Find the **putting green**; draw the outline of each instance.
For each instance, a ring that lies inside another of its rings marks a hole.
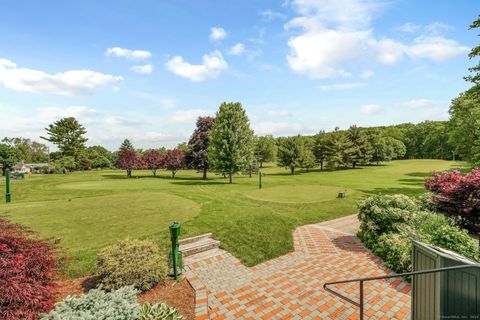
[[[337,198],[339,192],[346,192],[348,196],[352,195],[355,191],[351,189],[333,186],[311,185],[291,185],[287,186],[280,186],[269,188],[260,189],[246,194],[247,197],[258,200],[283,203],[313,203],[333,200],[333,199]]]
[[[4,210],[0,210],[0,214],[7,214],[15,221],[31,227],[45,237],[52,237],[61,239],[61,245],[71,252],[88,248],[100,248],[123,238],[130,237],[135,238],[148,236],[159,232],[168,233],[168,226],[174,221],[185,222],[197,215],[200,211],[200,206],[194,201],[175,195],[158,192],[135,192],[133,193],[123,193],[105,196],[77,198],[64,200],[35,202],[28,205],[21,204],[9,206]]]

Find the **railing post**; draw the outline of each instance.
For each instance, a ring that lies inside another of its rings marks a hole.
[[[363,320],[364,318],[364,282],[362,279],[360,282],[360,308],[360,320]]]

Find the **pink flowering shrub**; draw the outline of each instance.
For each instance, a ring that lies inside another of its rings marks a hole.
[[[467,229],[471,232],[480,232],[480,168],[476,168],[466,175],[462,175],[458,170],[446,172],[442,174],[434,173],[433,177],[425,180],[425,186],[432,194],[432,201],[437,210],[448,216],[456,218],[461,226]]]

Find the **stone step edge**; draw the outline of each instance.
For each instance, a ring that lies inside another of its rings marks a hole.
[[[212,239],[211,241],[204,241],[198,244],[194,243],[188,244],[188,246],[186,247],[180,247],[180,251],[182,252],[182,257],[186,257],[199,253],[207,251],[214,249],[219,248],[220,244],[220,242]]]
[[[195,242],[201,240],[205,238],[212,238],[212,233],[207,233],[205,234],[204,234],[179,240],[179,244],[182,245],[183,245]]]

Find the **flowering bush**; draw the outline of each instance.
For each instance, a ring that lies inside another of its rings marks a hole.
[[[10,320],[25,319],[39,319],[39,313],[48,311],[53,307],[55,291],[52,279],[58,262],[57,257],[58,252],[55,244],[37,239],[32,231],[20,225],[11,223],[0,217],[0,319]]]
[[[468,174],[464,176],[457,170],[444,173],[443,174],[435,173],[432,178],[426,179],[425,184],[426,188],[432,192],[432,201],[437,210],[448,216],[456,218],[461,226],[467,229],[471,232],[480,232],[480,168],[476,168]]]

